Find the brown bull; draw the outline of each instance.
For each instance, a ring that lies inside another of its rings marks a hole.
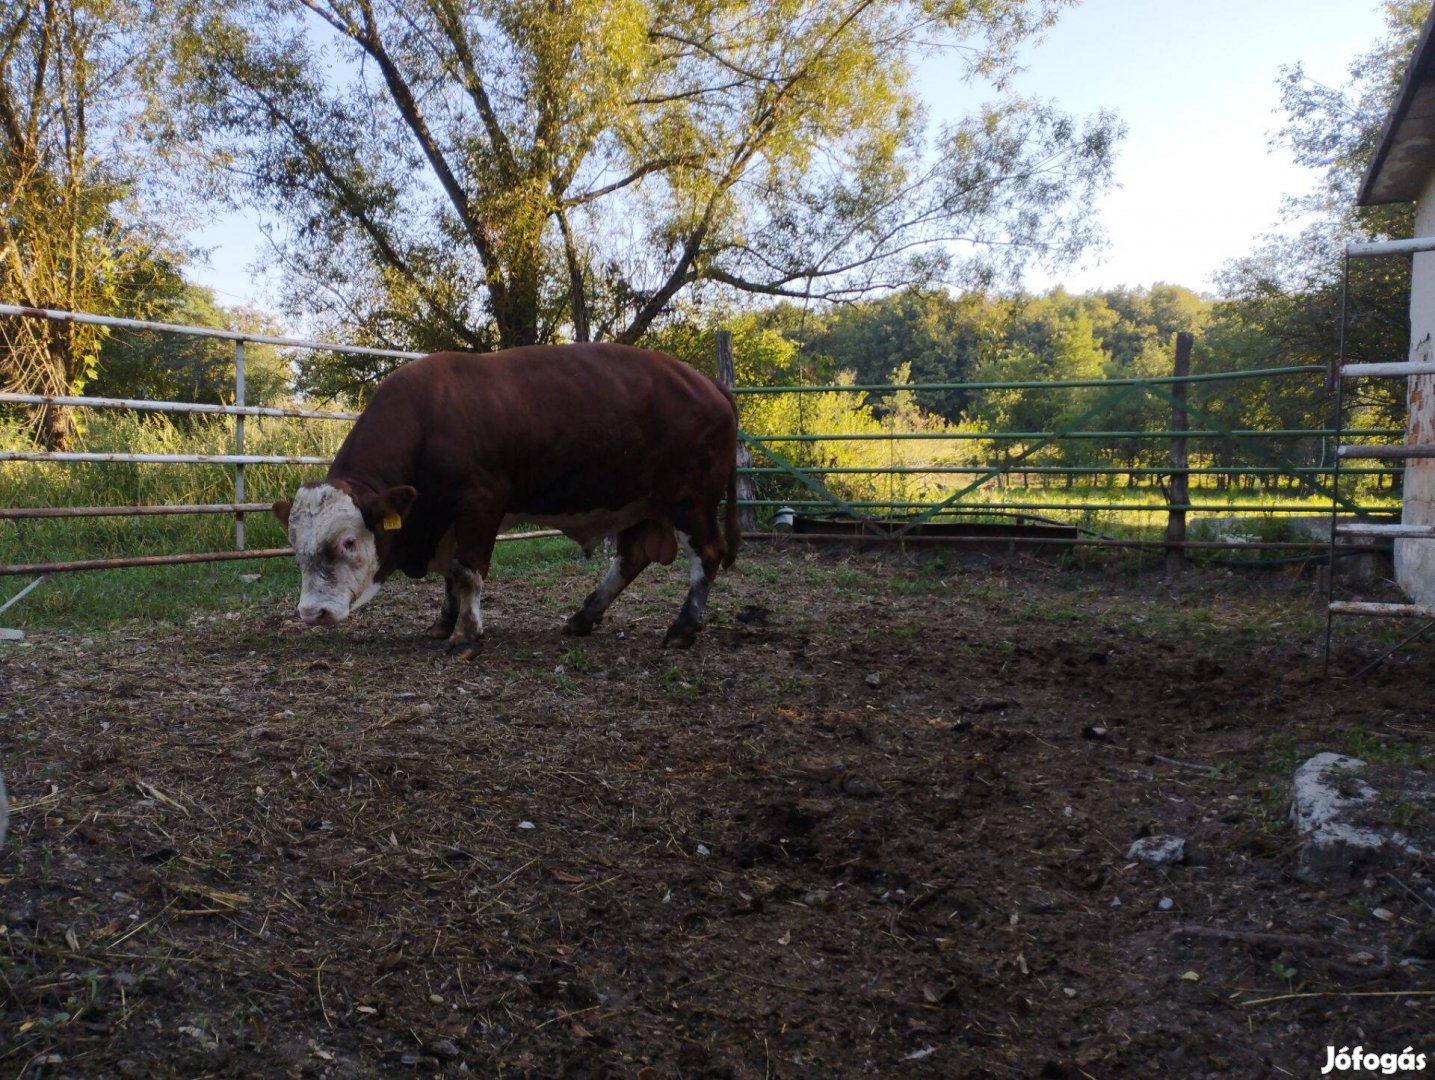
[[[588,634],[612,601],[650,562],[669,564],[682,547],[690,559],[690,590],[664,641],[685,648],[694,642],[715,572],[732,564],[738,545],[735,487],[736,413],[732,395],[716,381],[663,354],[616,345],[531,346],[489,354],[438,353],[402,366],[382,382],[340,449],[324,481],[303,485],[293,500],[273,505],[295,548],[303,579],[298,613],[307,625],[334,624],[371,598],[395,569],[417,578],[434,569],[446,576],[445,602],[430,636],[455,639],[451,651],[472,659],[482,641],[481,593],[499,531],[522,521],[558,529],[590,552],[604,537],[617,537],[617,555],[603,581],[566,623],[567,633]],[[717,507],[727,499],[725,522],[720,527]]]

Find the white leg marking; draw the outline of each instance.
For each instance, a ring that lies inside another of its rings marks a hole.
[[[481,574],[461,569],[455,573],[454,578],[459,610],[458,637],[463,640],[476,640],[482,636],[483,632],[481,601],[483,578]]]
[[[710,584],[703,567],[702,560],[691,545],[691,537],[677,529],[677,536],[681,546],[688,553],[690,568],[690,591],[685,605],[690,611],[694,619],[700,621],[704,613]]]
[[[614,557],[611,561],[605,576],[595,590],[592,599],[591,609],[586,605],[587,613],[592,619],[602,615],[626,585],[621,569],[621,558]]]

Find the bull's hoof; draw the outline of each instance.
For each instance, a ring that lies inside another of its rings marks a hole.
[[[481,654],[483,647],[483,640],[481,638],[474,640],[466,640],[456,641],[449,647],[448,654],[449,658],[458,661],[471,661],[475,659]]]
[[[673,626],[668,630],[663,643],[664,649],[669,647],[686,650],[692,648],[697,638],[698,626],[680,623]]]
[[[454,628],[454,624],[447,624],[436,622],[425,629],[422,633],[422,637],[432,640],[441,641],[446,640],[452,635]]]
[[[593,629],[601,622],[601,618],[592,618],[585,615],[580,611],[567,618],[564,627],[563,633],[570,636],[586,636],[592,633]]]

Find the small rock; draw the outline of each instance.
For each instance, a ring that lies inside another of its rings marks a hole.
[[[1185,856],[1185,842],[1183,838],[1167,835],[1154,835],[1138,839],[1132,843],[1126,854],[1127,860],[1136,860],[1153,865],[1172,865],[1183,861]]]
[[[428,998],[429,1002],[436,1005],[440,1005],[444,1004],[444,999],[442,995],[435,992],[430,994]]]
[[[882,678],[879,672],[872,672],[866,675],[865,680],[866,685],[874,689],[880,688],[882,682]]]
[[[432,1055],[442,1061],[452,1061],[460,1057],[462,1052],[454,1041],[448,1038],[438,1038],[429,1043],[427,1048]]]
[[[1109,729],[1103,726],[1097,725],[1090,725],[1082,729],[1082,737],[1091,740],[1102,740],[1106,739],[1109,733]]]
[[[25,637],[24,631],[18,629],[8,628],[0,628],[0,641],[11,641],[16,642],[23,641]]]
[[[246,583],[254,583],[261,580],[261,574],[257,573],[247,573],[239,575],[239,580]]]
[[[1168,897],[1162,897],[1158,902],[1157,906],[1160,911],[1171,911],[1175,906],[1174,901]]]
[[[517,828],[521,830],[532,830],[536,829],[536,825],[531,821],[525,820],[518,823]]]

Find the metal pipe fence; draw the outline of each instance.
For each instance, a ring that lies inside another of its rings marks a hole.
[[[1324,374],[1326,369],[1318,364],[1243,370],[1239,372],[1220,372],[1182,375],[1075,380],[978,381],[948,383],[771,385],[734,387],[734,392],[741,395],[786,394],[823,394],[853,392],[883,392],[904,391],[923,392],[980,391],[1018,389],[1047,390],[1185,384],[1217,382],[1233,378],[1254,379],[1295,374]]]
[[[1164,376],[1046,381],[986,381],[898,384],[731,386],[738,398],[758,399],[775,395],[855,395],[1011,391],[1108,390],[1113,395],[1062,429],[1026,431],[743,432],[743,445],[768,461],[740,468],[744,481],[791,479],[798,487],[775,497],[763,492],[740,500],[746,511],[780,507],[833,509],[862,516],[903,515],[909,526],[942,514],[1061,512],[1292,514],[1312,512],[1310,506],[1188,499],[1133,504],[1118,500],[985,500],[975,496],[986,483],[1015,475],[1075,479],[1083,477],[1220,477],[1233,482],[1283,477],[1308,490],[1325,491],[1324,481],[1336,475],[1395,478],[1399,469],[1341,467],[1329,442],[1337,434],[1333,428],[1234,428],[1171,395],[1175,387],[1239,381],[1302,379],[1326,372],[1321,365],[1299,365],[1234,372],[1182,373]],[[0,576],[271,557],[292,554],[288,548],[248,550],[244,530],[245,514],[268,511],[268,504],[246,501],[246,468],[254,466],[321,466],[332,460],[324,455],[246,453],[246,419],[285,418],[324,422],[353,422],[358,413],[305,407],[256,406],[246,403],[246,343],[408,360],[420,353],[0,304],[0,317],[35,318],[232,341],[236,377],[232,404],[0,392],[0,404],[234,417],[232,453],[161,453],[17,450],[0,451],[0,463],[215,465],[232,469],[232,499],[228,502],[122,506],[0,507],[0,521],[229,514],[235,518],[234,550],[116,558],[24,563],[0,567]],[[1054,464],[1035,456],[1065,443],[1133,442],[1144,444],[1178,439],[1217,444],[1232,459],[1239,453],[1256,460],[1221,465],[1212,451],[1195,448],[1183,468],[1109,462]],[[895,482],[908,477],[972,477],[964,487],[927,498],[842,496],[822,480],[863,476]],[[1108,409],[1140,391],[1172,403],[1172,424],[1154,429],[1092,426]],[[903,443],[985,444],[1006,447],[990,461],[897,463],[897,448]],[[888,443],[890,459],[887,463],[845,464],[785,460],[783,452],[812,455],[821,444]],[[1266,447],[1284,440],[1318,445],[1318,461],[1292,459]],[[1342,431],[1342,438],[1388,439],[1399,431],[1375,427]],[[501,537],[511,539],[561,534],[547,530]],[[1368,510],[1352,502],[1346,508],[1365,517]]]
[[[1136,439],[1167,440],[1178,437],[1203,438],[1287,439],[1294,438],[1329,438],[1338,434],[1334,429],[1214,429],[1172,430],[997,431],[979,432],[913,432],[896,435],[889,433],[784,433],[753,436],[769,443],[800,442],[891,442],[894,438],[900,441],[997,441],[1114,440]],[[1357,437],[1390,437],[1401,433],[1397,428],[1346,429],[1341,435]],[[897,385],[894,390],[905,389]]]
[[[222,514],[234,515],[234,550],[116,558],[37,562],[0,565],[0,576],[30,575],[145,566],[172,565],[292,556],[292,548],[246,549],[244,515],[269,510],[269,504],[245,502],[245,468],[252,465],[307,466],[327,465],[332,458],[314,455],[245,454],[245,418],[291,418],[316,421],[352,422],[360,415],[350,411],[246,405],[245,397],[245,343],[407,360],[422,357],[421,353],[200,327],[5,304],[0,304],[0,317],[29,318],[231,341],[235,348],[234,404],[211,404],[156,400],[0,392],[0,404],[234,417],[233,454],[54,451],[0,451],[0,462],[131,464],[217,465],[232,468],[233,499],[229,503],[66,507],[0,507],[0,521]],[[562,535],[554,529],[502,535],[499,540],[526,539]]]
[[[1194,373],[1178,364],[1174,375],[1093,380],[943,382],[939,383],[734,386],[734,393],[747,401],[770,399],[772,395],[844,395],[848,409],[882,420],[868,409],[887,395],[962,392],[1112,390],[1067,427],[1042,430],[895,430],[851,430],[784,429],[762,434],[745,427],[742,437],[756,460],[742,472],[768,489],[748,502],[753,508],[834,511],[840,516],[904,518],[907,528],[942,515],[977,515],[1013,512],[1165,514],[1182,525],[1171,532],[1171,548],[1181,548],[1185,514],[1324,514],[1328,504],[1298,504],[1293,500],[1253,502],[1238,495],[1242,485],[1292,489],[1331,499],[1337,474],[1364,483],[1397,485],[1403,471],[1388,467],[1353,469],[1337,463],[1335,439],[1387,440],[1401,436],[1401,429],[1370,426],[1338,432],[1332,427],[1234,427],[1177,391],[1182,387],[1232,384],[1256,379],[1280,386],[1325,375],[1322,365],[1294,365],[1238,371]],[[1033,493],[1032,477],[1047,491],[1054,476],[1069,487],[1085,479],[1110,491],[1115,478],[1125,477],[1133,492],[1142,478],[1163,478],[1164,501],[1134,503],[1084,490],[1065,500],[993,498],[980,490],[992,481],[1009,481],[1020,476],[1024,496]],[[1142,392],[1170,406],[1169,425],[1102,427],[1100,419]],[[1214,479],[1237,494],[1223,502],[1198,496],[1215,494],[1210,483],[1199,486],[1187,499],[1178,490],[1188,478]],[[1342,510],[1362,519],[1389,509],[1339,495]],[[1155,442],[1184,448],[1168,467],[1151,463]],[[900,494],[898,484],[929,477],[924,495]],[[1058,463],[1064,447],[1079,447],[1076,463]],[[888,445],[888,461],[873,461],[872,444]],[[972,478],[954,490],[943,478]],[[1380,457],[1345,448],[1345,456]],[[892,486],[884,499],[878,489],[884,479]],[[1300,386],[1307,393],[1321,393],[1317,384]]]

